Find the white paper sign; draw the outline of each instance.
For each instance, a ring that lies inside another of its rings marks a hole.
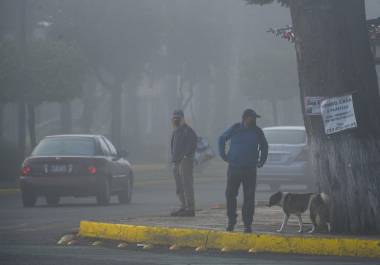
[[[321,110],[320,105],[324,98],[322,97],[306,97],[304,98],[305,110],[305,114],[310,116],[311,115],[319,115],[321,114]]]
[[[346,96],[330,98],[323,100],[321,104],[321,109],[322,117],[324,124],[326,134],[331,134],[345,130],[357,127],[357,124],[354,110],[353,103],[352,95],[348,95]]]

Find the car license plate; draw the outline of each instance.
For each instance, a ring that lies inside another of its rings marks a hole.
[[[281,154],[269,154],[269,160],[272,161],[281,161]]]
[[[65,165],[50,165],[49,170],[50,173],[66,173],[67,171],[67,166]]]

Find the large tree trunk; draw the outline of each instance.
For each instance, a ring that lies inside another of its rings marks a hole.
[[[122,126],[121,122],[121,109],[122,93],[122,89],[121,84],[116,86],[111,90],[112,96],[112,104],[111,108],[112,112],[111,125],[111,137],[114,145],[118,148],[120,148],[121,142],[121,130]]]
[[[60,117],[61,125],[61,132],[64,133],[71,133],[72,131],[72,118],[71,103],[70,101],[66,101],[61,103]]]
[[[304,116],[305,125],[309,136],[312,153],[313,168],[319,183],[319,190],[326,192],[331,196],[331,203],[332,225],[333,231],[340,233],[380,233],[380,144],[379,140],[380,132],[379,111],[380,103],[376,73],[370,48],[366,26],[364,1],[352,0],[290,0],[291,14],[296,35],[296,47],[301,95],[301,103],[304,96],[319,96],[330,97],[353,93],[355,91],[355,109],[359,126],[356,130],[344,132],[329,136],[325,135],[321,117]]]
[[[25,156],[26,148],[26,114],[25,103],[23,102],[19,102],[18,105],[18,150],[19,152],[22,157]]]
[[[35,107],[34,105],[29,103],[28,105],[27,103],[28,121],[28,126],[29,130],[30,142],[31,149],[33,149],[36,145],[36,138],[35,119]]]

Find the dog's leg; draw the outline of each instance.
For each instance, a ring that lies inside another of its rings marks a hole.
[[[289,217],[286,213],[284,216],[284,218],[282,224],[279,230],[276,231],[278,232],[282,232],[284,228],[287,224]]]
[[[303,224],[301,215],[299,215],[301,214],[297,215],[299,223],[299,228],[298,232],[301,233],[303,232]]]
[[[331,225],[328,221],[327,226],[329,234],[331,231]]]
[[[314,224],[312,224],[312,227],[310,231],[307,232],[311,234],[314,233],[316,228]]]

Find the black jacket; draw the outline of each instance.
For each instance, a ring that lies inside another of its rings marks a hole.
[[[172,135],[171,144],[171,148],[172,162],[176,163],[181,161],[185,156],[190,158],[194,158],[195,150],[196,152],[197,140],[197,136],[193,129],[189,126],[187,124],[183,124],[174,130]]]

